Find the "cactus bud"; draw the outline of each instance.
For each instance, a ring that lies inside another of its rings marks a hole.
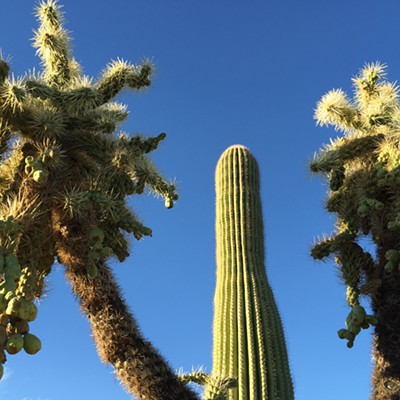
[[[37,353],[41,348],[41,343],[40,339],[36,336],[32,334],[26,333],[23,339],[23,347],[26,353],[32,355]]]
[[[97,227],[95,227],[90,231],[89,238],[90,239],[92,243],[98,242],[102,242],[104,239],[104,232],[101,228]]]
[[[13,334],[8,340],[6,344],[5,349],[9,354],[15,354],[17,353],[22,349],[24,344],[24,340],[21,334]]]
[[[39,184],[44,183],[47,181],[48,174],[44,170],[38,169],[33,172],[33,180]]]
[[[111,248],[109,247],[103,247],[101,252],[101,256],[104,257],[108,257],[112,255],[113,253]]]
[[[168,210],[169,209],[173,208],[174,203],[173,202],[170,198],[166,198],[165,201],[165,206]]]
[[[339,338],[341,339],[345,339],[346,337],[347,330],[345,329],[340,329],[337,333]]]
[[[21,267],[19,262],[17,258],[14,253],[9,253],[5,258],[5,264],[4,271],[5,275],[9,275],[10,277],[19,278],[21,274]]]
[[[366,316],[367,315],[365,310],[362,306],[358,305],[355,305],[352,310],[353,320],[354,323],[360,324],[365,320]]]
[[[398,250],[392,249],[388,249],[385,254],[385,258],[395,264],[398,264],[400,261],[400,253]]]
[[[89,264],[89,266],[87,268],[87,273],[90,278],[94,278],[97,277],[98,273],[98,269],[96,265],[94,264]]]
[[[388,261],[385,265],[384,268],[387,273],[388,273],[392,272],[395,267],[392,261]]]
[[[100,261],[101,257],[101,254],[95,251],[90,251],[88,255],[88,263],[90,264],[94,264]]]

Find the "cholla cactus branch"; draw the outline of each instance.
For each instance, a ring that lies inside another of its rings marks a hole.
[[[196,395],[181,382],[155,348],[143,338],[135,321],[121,297],[120,291],[106,263],[108,257],[115,256],[122,262],[129,254],[128,233],[137,239],[153,234],[127,207],[127,196],[141,194],[145,185],[163,195],[169,201],[167,208],[177,199],[175,188],[161,177],[146,156],[148,152],[155,150],[165,134],[150,139],[122,138],[111,134],[127,116],[126,107],[111,101],[124,87],[139,89],[150,84],[151,65],[147,62],[137,67],[122,61],[115,62],[107,68],[101,79],[96,83],[81,74],[79,66],[71,55],[69,35],[63,27],[63,20],[57,0],[40,1],[37,11],[40,25],[35,34],[34,45],[42,61],[43,69],[41,73],[29,73],[23,78],[10,77],[7,63],[0,61],[0,151],[2,155],[0,166],[0,337],[0,377],[6,360],[5,352],[13,355],[23,348],[31,355],[40,349],[40,339],[28,332],[30,323],[35,320],[38,310],[33,300],[42,298],[45,290],[45,278],[51,271],[55,258],[66,266],[66,275],[91,323],[98,350],[103,361],[113,365],[119,378],[130,393],[146,400],[197,399]]]
[[[400,330],[400,298],[399,274],[400,268],[400,189],[399,102],[397,86],[385,80],[385,68],[380,63],[366,65],[353,81],[355,90],[354,101],[345,100],[344,92],[335,90],[333,106],[342,107],[341,121],[329,113],[325,96],[319,105],[318,121],[334,125],[344,131],[344,136],[333,141],[316,156],[310,166],[311,171],[325,174],[329,182],[329,190],[326,205],[327,210],[336,214],[338,222],[335,235],[316,244],[310,252],[315,259],[323,259],[333,255],[339,270],[339,275],[347,286],[346,299],[351,309],[345,320],[346,328],[339,329],[338,336],[342,339],[346,339],[348,347],[352,347],[356,337],[362,330],[374,326],[374,341],[373,356],[375,362],[372,400],[394,400],[400,397],[400,367],[396,357],[400,350],[400,345],[396,332]],[[361,304],[362,294],[371,300],[373,315],[368,315]],[[363,249],[362,241],[366,239],[371,240],[376,247],[374,256]],[[357,125],[352,122],[350,107],[354,103],[357,110]],[[347,113],[343,111],[347,106]]]
[[[102,76],[95,86],[101,99],[98,105],[104,104],[112,99],[125,87],[136,89],[140,89],[150,85],[150,77],[153,69],[151,64],[146,60],[141,66],[135,66],[122,60],[118,60],[112,62],[104,72]]]

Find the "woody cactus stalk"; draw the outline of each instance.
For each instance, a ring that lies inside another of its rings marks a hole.
[[[293,390],[283,329],[277,306],[266,273],[264,255],[264,238],[258,163],[245,146],[236,145],[228,148],[219,159],[216,170],[216,236],[217,276],[214,306],[213,376],[236,378],[236,387],[227,391],[229,400],[262,400],[293,399]],[[213,388],[210,384],[206,389],[205,399],[218,399],[213,392]]]
[[[0,376],[8,354],[14,354],[24,348],[27,353],[33,354],[40,349],[40,340],[29,332],[29,324],[36,318],[37,310],[34,300],[42,297],[45,278],[51,271],[55,258],[65,266],[67,276],[84,312],[89,319],[98,350],[102,360],[113,365],[117,376],[129,392],[141,399],[156,400],[196,399],[195,394],[177,377],[164,359],[142,335],[121,296],[120,291],[107,264],[107,259],[114,255],[121,263],[128,255],[127,235],[132,234],[137,239],[151,235],[151,230],[142,224],[126,205],[127,196],[143,193],[145,187],[163,197],[169,209],[177,198],[174,186],[163,179],[147,157],[147,153],[155,150],[165,134],[148,139],[123,133],[111,135],[127,117],[126,107],[113,100],[124,87],[139,90],[150,85],[153,67],[147,60],[137,66],[121,60],[114,61],[107,66],[98,80],[93,80],[82,74],[80,67],[71,54],[68,34],[63,27],[62,14],[56,0],[39,2],[37,13],[40,25],[35,33],[34,44],[43,66],[42,72],[14,79],[5,60],[0,60],[0,148],[2,159],[0,168]]]
[[[336,232],[315,245],[311,253],[314,258],[322,260],[331,256],[335,258],[342,279],[347,287],[347,300],[350,310],[346,320],[346,327],[339,330],[339,338],[346,339],[348,347],[352,347],[355,339],[362,329],[374,326],[373,356],[374,362],[372,400],[396,400],[400,398],[400,240],[400,108],[398,96],[398,86],[385,80],[385,69],[380,63],[365,66],[354,80],[355,98],[351,101],[342,90],[332,90],[322,97],[317,106],[315,117],[319,125],[331,125],[344,133],[321,150],[310,164],[311,171],[322,175],[328,179],[329,187],[326,209],[337,216]],[[374,315],[368,315],[361,303],[362,297],[370,301]],[[372,254],[363,248],[362,243],[365,239],[371,240],[375,247]]]

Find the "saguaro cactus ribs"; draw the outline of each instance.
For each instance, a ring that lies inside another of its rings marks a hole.
[[[293,399],[293,390],[283,329],[280,317],[270,285],[267,278],[265,266],[264,233],[260,193],[259,169],[256,160],[246,147],[239,145],[228,147],[219,159],[216,170],[216,208],[217,278],[214,302],[214,339],[212,375],[237,378],[236,388],[229,390],[227,398],[231,400],[260,400]]]

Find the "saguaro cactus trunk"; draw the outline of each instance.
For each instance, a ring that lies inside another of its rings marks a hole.
[[[280,317],[271,288],[266,275],[262,209],[261,205],[259,173],[257,162],[248,149],[240,145],[230,146],[222,155],[216,169],[216,234],[217,256],[217,278],[215,296],[213,367],[212,375],[233,377],[237,379],[237,387],[229,391],[228,398],[232,400],[266,400],[277,399],[288,400],[293,399],[293,390],[283,329]]]

